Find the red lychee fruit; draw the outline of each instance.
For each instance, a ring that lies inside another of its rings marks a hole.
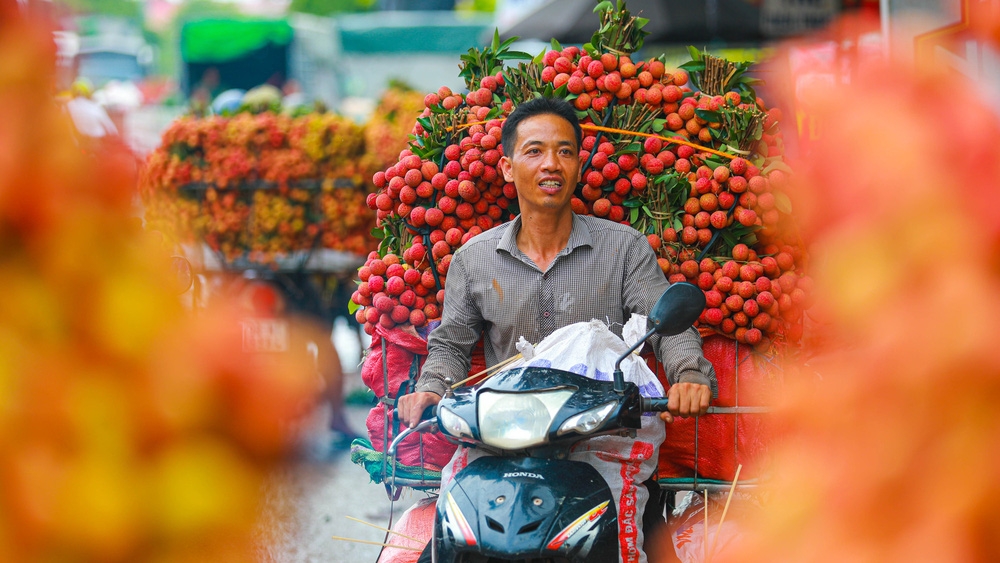
[[[732,174],[742,176],[746,173],[747,169],[747,162],[744,158],[737,157],[732,159],[729,165],[729,168]]]
[[[593,202],[593,214],[599,217],[606,217],[609,213],[611,209],[612,204],[608,199],[604,198],[600,198]]]

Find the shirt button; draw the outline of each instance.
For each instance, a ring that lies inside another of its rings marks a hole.
[[[543,314],[544,317],[548,318],[550,316],[550,312],[549,311],[545,311]]]
[[[543,274],[543,279],[547,280],[549,276],[548,277],[548,273],[544,273],[546,274]]]

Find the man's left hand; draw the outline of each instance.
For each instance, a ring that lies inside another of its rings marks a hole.
[[[704,415],[709,406],[712,395],[710,387],[702,384],[682,382],[678,382],[670,386],[668,393],[668,411],[660,413],[660,417],[667,423],[673,422],[675,416],[683,417]]]

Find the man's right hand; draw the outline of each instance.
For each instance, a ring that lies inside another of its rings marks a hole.
[[[441,400],[441,396],[432,392],[417,392],[404,395],[398,399],[396,405],[397,415],[402,423],[409,428],[413,428],[420,422],[423,411],[428,407],[437,404]]]

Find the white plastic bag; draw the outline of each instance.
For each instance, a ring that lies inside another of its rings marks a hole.
[[[678,559],[683,563],[700,563],[717,557],[726,560],[738,560],[740,545],[746,534],[747,523],[760,517],[762,509],[757,498],[744,493],[736,493],[730,502],[729,511],[724,510],[729,496],[723,492],[709,495],[709,513],[706,534],[705,501],[701,494],[696,491],[678,495],[677,506],[671,516],[668,524],[674,549]],[[725,512],[727,516],[723,522],[721,515]]]
[[[600,381],[612,381],[616,360],[645,334],[646,316],[633,315],[623,328],[624,340],[613,333],[603,322],[596,320],[571,324],[557,330],[534,347],[522,339],[517,346],[524,358],[508,365],[505,370],[528,366],[560,369]],[[655,375],[638,353],[633,353],[622,361],[621,366],[625,380],[637,384],[643,397],[664,397],[664,389]]]

